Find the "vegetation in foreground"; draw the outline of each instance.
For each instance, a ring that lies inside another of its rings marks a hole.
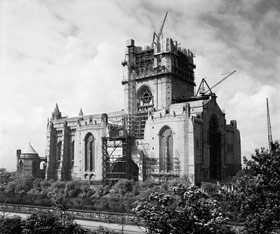
[[[42,195],[46,194],[49,200],[58,202],[62,197],[66,201],[75,201],[75,199],[90,200],[92,206],[96,208],[96,198],[101,199],[108,198],[107,202],[105,207],[125,207],[130,211],[133,206],[132,210],[137,216],[142,218],[145,222],[148,233],[202,233],[234,233],[251,234],[260,233],[265,234],[280,233],[280,146],[278,142],[274,142],[271,152],[264,149],[256,150],[251,160],[243,160],[247,168],[239,172],[237,176],[221,185],[209,183],[204,183],[200,188],[190,185],[187,180],[167,183],[159,185],[152,182],[146,182],[141,184],[134,181],[125,180],[121,180],[111,187],[94,186],[83,182],[60,182],[38,181],[38,179],[26,179],[26,183],[20,185],[9,179],[1,177],[1,189],[12,195],[19,189],[24,194],[31,194],[38,193]],[[241,221],[245,226],[239,230],[233,230],[227,224],[228,219]],[[4,232],[0,229],[1,233],[16,233],[19,222],[21,227],[25,227],[25,222],[15,218],[13,224],[5,225],[15,230],[12,232]],[[65,224],[62,228],[81,228],[75,224],[65,222]],[[3,218],[1,220],[1,229],[5,222],[10,221]],[[129,201],[129,207],[124,201]],[[89,232],[76,232],[72,233],[89,233]],[[108,200],[114,201],[109,205]],[[32,232],[21,232],[24,233],[34,233]],[[58,222],[62,223],[62,218]],[[57,232],[60,233],[69,233],[67,232]],[[12,193],[8,189],[12,189]]]
[[[112,231],[103,227],[99,227],[99,228],[95,230],[91,230],[83,228],[72,220],[70,219],[62,221],[59,217],[50,212],[47,213],[33,214],[25,220],[23,220],[19,217],[15,216],[16,217],[0,217],[0,233],[3,234],[118,234],[119,232]]]
[[[140,183],[133,180],[123,179],[119,181],[115,184],[110,186],[105,186],[87,181],[51,181],[30,177],[19,177],[16,173],[7,172],[0,174],[0,202],[5,202],[9,203],[33,205],[48,206],[53,206],[54,200],[62,199],[66,201],[69,208],[81,209],[98,211],[121,212],[131,213],[132,205],[136,200],[147,198],[152,192],[159,191],[166,191],[169,186],[178,184],[181,182],[175,182],[171,184],[160,184],[153,181],[148,181]]]
[[[160,233],[164,234],[173,233],[231,233],[254,234],[258,233],[263,234],[276,233],[280,233],[280,146],[277,141],[273,146],[270,152],[264,149],[256,150],[251,160],[245,160],[246,169],[241,172],[224,186],[216,187],[210,184],[203,184],[204,191],[196,187],[189,186],[189,187],[180,186],[176,188],[168,193],[161,193],[155,192],[150,195],[148,200],[136,201],[134,210],[137,215],[145,220],[146,226],[150,233]],[[244,227],[240,230],[233,231],[227,224],[228,217],[244,222]]]

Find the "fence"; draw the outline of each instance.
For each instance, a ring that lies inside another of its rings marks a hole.
[[[88,220],[95,221],[110,223],[117,223],[124,224],[135,225],[139,226],[144,225],[144,221],[136,216],[132,214],[125,213],[105,212],[94,211],[84,210],[69,209],[66,213],[76,219]],[[40,212],[44,212],[53,211],[52,207],[36,206],[31,206],[14,204],[10,204],[0,203],[0,211],[4,212],[23,213],[31,214]]]

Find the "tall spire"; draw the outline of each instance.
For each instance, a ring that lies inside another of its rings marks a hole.
[[[273,143],[272,137],[272,133],[271,126],[270,116],[269,107],[268,98],[266,98],[267,110],[267,123],[268,133],[268,137],[269,149],[271,152]]]
[[[80,109],[79,116],[83,116],[83,112],[81,107]]]

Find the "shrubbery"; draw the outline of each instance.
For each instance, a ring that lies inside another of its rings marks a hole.
[[[213,199],[207,194],[203,192],[196,187],[190,187],[178,186],[170,194],[155,192],[150,195],[148,200],[136,202],[134,210],[137,215],[145,220],[145,224],[149,231],[149,233],[160,233],[164,234],[177,233],[233,233],[226,225],[226,218],[219,206],[217,201]]]
[[[21,234],[22,232],[22,226],[21,228],[22,221],[20,217],[16,217],[10,218],[11,217],[3,218],[5,217],[0,217],[0,233],[3,234]]]
[[[245,222],[245,228],[243,232],[247,234],[254,233],[271,233],[276,229],[280,229],[280,154],[280,147],[278,142],[274,143],[271,151],[266,150],[263,148],[259,150],[256,150],[254,155],[252,155],[252,160],[245,160],[246,170],[235,177],[233,181],[235,188],[232,192],[228,192],[226,196],[229,196],[228,203],[230,206],[235,207],[237,212],[239,213],[239,217],[244,218]]]
[[[0,233],[3,234],[53,234],[51,233],[58,234],[116,234],[119,232],[112,231],[103,227],[100,227],[96,230],[90,230],[82,228],[81,226],[69,219],[64,222],[62,222],[60,218],[52,213],[47,213],[33,214],[25,220],[23,220],[19,217],[0,217]]]
[[[34,205],[51,206],[55,205],[54,200],[64,199],[69,201],[67,204],[68,208],[85,209],[101,211],[122,212],[131,212],[131,204],[137,200],[147,198],[151,192],[160,190],[160,185],[156,184],[153,182],[148,182],[140,183],[133,180],[122,179],[112,186],[93,185],[88,181],[51,181],[30,177],[24,177],[18,178],[15,173],[11,180],[11,173],[5,173],[4,175],[0,175],[0,180],[3,184],[0,184],[1,191],[0,192],[0,202],[30,205]]]
[[[226,217],[246,223],[242,232],[247,234],[254,233],[270,233],[280,227],[280,146],[276,141],[270,151],[263,149],[256,151],[251,160],[245,160],[246,169],[240,172],[223,186],[218,184],[208,183],[203,183],[200,189],[191,186],[186,178],[179,181],[169,182],[158,184],[152,181],[138,182],[132,180],[122,179],[112,186],[93,185],[89,182],[79,181],[64,182],[60,181],[48,181],[37,179],[31,177],[19,178],[13,173],[5,173],[0,175],[0,202],[5,202],[56,206],[62,211],[70,208],[86,209],[102,211],[130,212],[135,201],[134,210],[138,216],[144,219],[150,231],[154,233],[188,233],[190,229],[195,233],[225,233],[230,232],[225,224]],[[11,221],[5,220],[6,224]]]

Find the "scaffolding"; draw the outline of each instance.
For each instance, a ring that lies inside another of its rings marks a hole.
[[[144,139],[146,122],[148,118],[148,113],[150,109],[154,108],[154,102],[152,94],[144,93],[143,97],[137,97],[136,84],[140,79],[144,79],[155,76],[160,76],[168,74],[175,75],[182,79],[188,79],[190,83],[194,84],[193,67],[193,55],[190,51],[182,50],[177,47],[177,43],[170,39],[163,41],[160,35],[155,46],[143,48],[134,46],[134,40],[128,40],[126,44],[126,49],[125,60],[121,63],[127,70],[127,76],[121,83],[127,86],[127,113],[120,118],[121,120],[117,125],[120,129],[121,134],[112,134],[110,127],[108,135],[102,138],[102,153],[103,167],[102,169],[103,183],[107,183],[111,181],[116,181],[122,178],[133,179],[138,179],[139,173],[143,173],[143,178],[149,174],[153,174],[153,168],[157,163],[146,155],[139,159],[137,159],[139,167],[134,163],[131,153],[136,140]],[[162,27],[159,34],[162,35]],[[176,175],[179,173],[172,173]],[[165,20],[167,15],[166,13]]]
[[[120,179],[133,179],[138,180],[138,175],[143,172],[141,166],[140,168],[136,165],[132,159],[131,152],[132,148],[135,143],[136,139],[144,139],[144,134],[145,124],[148,117],[148,113],[140,113],[132,115],[125,114],[119,117],[116,123],[112,123],[108,124],[108,132],[106,136],[102,137],[102,178],[103,184],[113,183],[118,181]],[[140,158],[139,160],[142,166],[144,160]]]
[[[121,138],[102,137],[103,167],[102,173],[103,179],[103,183],[107,183],[110,181],[116,181],[123,178],[132,179],[136,179],[132,172],[131,167],[132,160],[131,159],[131,152],[129,152],[130,148],[129,146],[130,142],[128,138],[120,137]]]

